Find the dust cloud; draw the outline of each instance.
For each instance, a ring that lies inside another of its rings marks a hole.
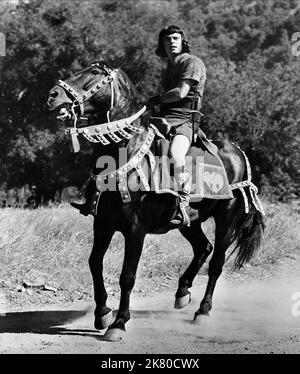
[[[220,278],[215,291],[212,310],[209,317],[203,317],[200,323],[193,322],[194,312],[198,309],[205,290],[206,277],[201,276],[201,286],[199,280],[191,290],[192,294],[192,302],[185,308],[179,311],[173,309],[174,296],[169,294],[148,299],[143,306],[141,300],[132,301],[132,319],[141,327],[141,322],[145,329],[158,325],[161,331],[173,331],[177,333],[188,334],[212,341],[219,342],[240,342],[248,340],[263,340],[277,336],[287,336],[291,334],[300,334],[300,316],[293,314],[293,306],[296,302],[291,299],[295,293],[300,291],[300,278],[281,278],[263,281],[261,280],[238,284]]]

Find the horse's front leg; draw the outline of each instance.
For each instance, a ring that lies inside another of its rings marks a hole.
[[[146,233],[141,227],[134,227],[128,233],[124,233],[125,239],[125,250],[124,261],[120,278],[121,295],[119,309],[114,322],[109,327],[105,335],[105,339],[109,341],[117,341],[123,338],[125,331],[125,324],[130,318],[129,306],[130,304],[130,295],[135,283],[137,267],[139,262]]]
[[[94,242],[91,254],[89,260],[89,265],[91,272],[93,280],[94,293],[94,297],[96,305],[95,312],[95,320],[94,325],[96,329],[103,329],[109,326],[112,320],[112,314],[111,309],[106,306],[107,294],[104,283],[103,276],[103,259],[106,252],[108,248],[115,231],[112,226],[105,226],[101,224],[98,217],[96,215],[94,222]]]

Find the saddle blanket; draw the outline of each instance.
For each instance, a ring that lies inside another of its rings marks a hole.
[[[190,198],[191,202],[197,202],[204,198],[211,199],[231,199],[233,196],[224,166],[219,156],[215,156],[208,152],[206,149],[192,146],[186,156],[186,167],[191,176],[191,191]],[[162,139],[156,141],[151,148],[152,153],[148,155],[151,168],[151,190],[157,193],[170,193],[178,196],[179,187],[174,177],[174,170],[168,156],[169,146],[169,141]]]

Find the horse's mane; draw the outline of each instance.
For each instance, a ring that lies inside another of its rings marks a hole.
[[[114,88],[117,95],[119,99],[117,107],[118,109],[115,115],[118,118],[123,118],[128,117],[132,115],[142,108],[143,104],[137,89],[126,73],[122,68],[118,68],[118,73],[116,78],[114,81]],[[137,133],[128,141],[127,146],[128,156],[135,154],[142,144],[146,136],[146,131],[141,133]],[[148,127],[144,116],[136,121],[135,122],[136,127],[141,127],[145,129]],[[110,152],[115,153],[119,146],[113,143],[109,146],[105,146],[101,151],[110,149]],[[114,64],[103,61],[97,61],[101,66],[105,66],[111,69],[115,69]]]
[[[131,111],[129,114],[131,115],[136,111],[141,109],[142,105],[138,92],[136,88],[125,72],[121,69],[119,69],[120,74],[118,81],[120,85],[121,83],[123,94],[126,98],[127,96],[129,106]],[[140,148],[146,136],[145,130],[142,134],[137,133],[129,140],[127,149],[128,151],[128,155],[132,155],[136,153]],[[136,126],[142,128],[147,129],[147,121],[145,121],[145,116],[138,119],[135,123]]]
[[[121,90],[121,91],[125,97],[129,98],[130,103],[137,108],[141,103],[141,97],[138,91],[133,83],[126,73],[121,67],[117,67],[119,73],[117,77],[116,84],[117,82],[117,88]],[[102,60],[100,61],[95,61],[101,66],[106,66],[111,69],[114,70],[118,65],[119,64],[111,62]]]
[[[137,89],[126,73],[122,69],[118,69],[119,72],[118,77],[117,83],[119,84],[119,88],[122,90],[123,96],[127,98],[128,102],[133,109],[134,107],[134,110],[139,110],[141,105],[141,99]]]
[[[118,75],[116,81],[115,88],[119,90],[121,94],[121,104],[119,101],[119,106],[123,113],[123,117],[128,115],[128,116],[141,109],[142,105],[141,99],[137,89],[124,70],[118,67]],[[140,133],[142,134],[137,133],[130,139],[127,145],[128,154],[130,155],[135,154],[142,144],[146,136],[146,132]],[[146,122],[141,118],[136,121],[136,125],[139,127],[147,128]],[[113,69],[113,67],[110,63],[106,65]]]

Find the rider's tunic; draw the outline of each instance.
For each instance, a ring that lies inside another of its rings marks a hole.
[[[182,134],[188,137],[191,143],[193,135],[193,120],[194,112],[191,110],[200,110],[206,77],[206,69],[202,60],[194,55],[187,53],[182,53],[176,57],[174,63],[168,62],[167,69],[163,72],[161,84],[164,92],[166,92],[176,87],[181,80],[187,79],[191,80],[195,83],[191,87],[187,96],[179,101],[161,105],[161,116],[165,118],[172,127],[172,132],[176,134]]]

